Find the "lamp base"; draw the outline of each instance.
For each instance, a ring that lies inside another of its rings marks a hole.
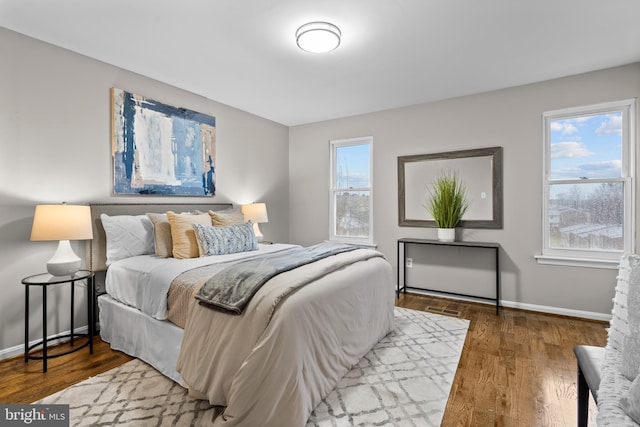
[[[70,275],[78,271],[81,265],[81,259],[74,253],[68,240],[60,240],[57,249],[52,258],[48,261],[46,265],[48,273],[54,276],[63,276]]]
[[[258,242],[261,242],[263,239],[263,235],[260,230],[259,228],[259,224],[257,223],[253,223],[253,227],[254,233],[256,237]]]

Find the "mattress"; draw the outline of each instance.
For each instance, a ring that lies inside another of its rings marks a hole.
[[[168,316],[167,309],[168,305],[170,285],[174,279],[184,272],[207,265],[214,264],[218,265],[227,264],[265,254],[277,252],[296,246],[285,244],[260,244],[258,251],[186,259],[162,258],[155,255],[141,255],[119,260],[110,265],[107,271],[105,283],[106,291],[113,299],[131,307],[137,308],[150,316],[159,320],[166,320]]]

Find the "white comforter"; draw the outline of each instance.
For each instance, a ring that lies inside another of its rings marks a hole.
[[[215,418],[215,426],[284,426],[288,427],[303,426],[314,408],[335,386],[348,370],[384,336],[392,330],[394,297],[393,276],[390,264],[380,256],[369,257],[376,251],[360,249],[334,256],[351,258],[353,264],[327,274],[335,260],[331,257],[276,276],[258,291],[242,316],[228,314],[198,305],[195,299],[189,312],[177,367],[192,394],[213,404],[226,407],[223,414]],[[278,303],[273,303],[295,280],[315,278],[311,284],[296,290]]]
[[[162,320],[167,319],[167,296],[171,282],[179,275],[184,272],[204,265],[229,263],[257,256],[263,254],[278,252],[296,246],[285,244],[274,244],[272,245],[259,245],[259,249],[255,251],[188,259],[163,258],[152,255],[137,256],[117,261],[110,266],[105,285],[107,293],[113,298],[125,304],[138,309],[155,319]]]

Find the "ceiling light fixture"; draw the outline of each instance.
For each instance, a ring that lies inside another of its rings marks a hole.
[[[296,37],[297,45],[304,51],[312,53],[326,53],[335,49],[340,45],[341,37],[341,32],[339,28],[331,23],[318,21],[305,24],[298,28],[296,32]]]

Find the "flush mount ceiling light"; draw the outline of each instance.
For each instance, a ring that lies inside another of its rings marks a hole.
[[[304,51],[312,53],[324,53],[329,52],[335,49],[340,45],[341,37],[341,32],[338,27],[330,23],[317,21],[305,24],[298,28],[296,32],[296,37],[297,45]]]

